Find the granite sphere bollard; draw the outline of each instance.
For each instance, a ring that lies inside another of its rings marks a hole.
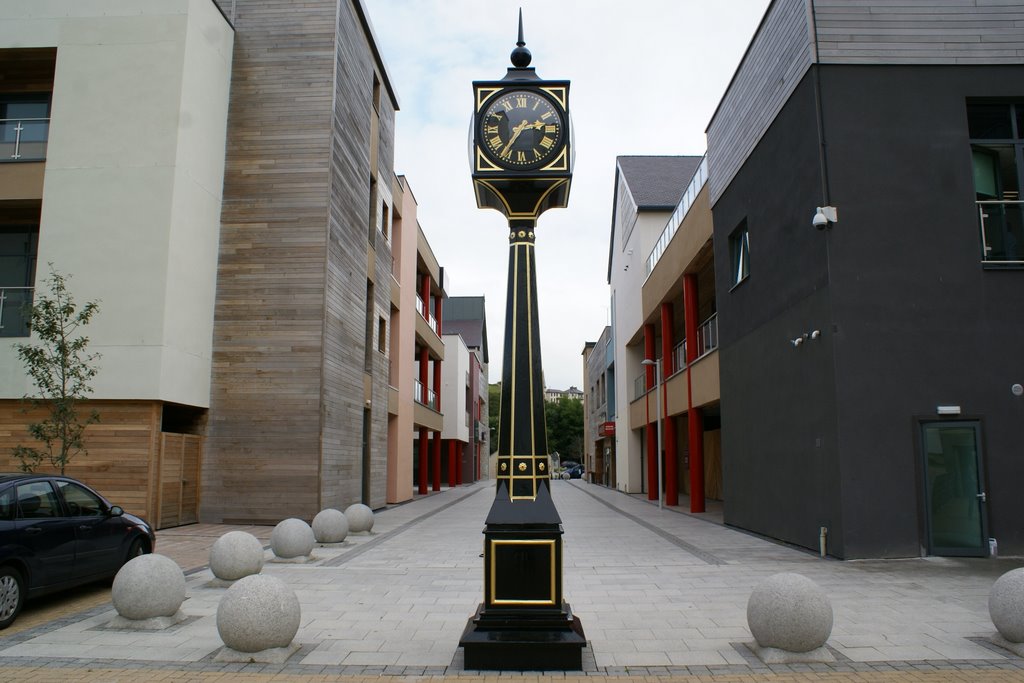
[[[315,542],[313,531],[309,524],[297,518],[288,518],[277,524],[272,532],[270,542],[273,553],[279,558],[288,559],[309,556],[313,549]]]
[[[794,573],[781,573],[770,577],[755,588],[748,601],[747,610],[748,625],[758,645],[764,648],[775,648],[789,652],[806,653],[823,646],[830,636],[833,623],[833,611],[827,595],[817,584],[802,575]]]
[[[227,647],[238,652],[253,653],[271,649],[288,647],[298,630],[301,616],[300,604],[294,592],[280,579],[273,576],[259,574],[243,577],[228,588],[218,605],[216,619],[218,633]]]
[[[175,617],[186,596],[186,584],[183,571],[175,561],[163,555],[155,554],[146,554],[134,558],[124,565],[115,576],[111,590],[112,602],[119,615],[129,620],[146,620],[162,617]]]
[[[1024,568],[1018,568],[1005,573],[996,580],[990,592],[989,599],[989,607],[990,617],[1000,635],[1011,643],[1024,643]]]
[[[349,524],[345,514],[336,509],[329,508],[323,510],[316,515],[312,522],[312,528],[315,540],[320,543],[340,543],[345,539],[349,531]]]
[[[374,515],[372,509],[364,504],[358,503],[348,506],[344,514],[347,519],[350,531],[354,533],[371,531],[374,523]]]
[[[258,574],[262,569],[264,558],[264,551],[261,543],[256,537],[249,533],[235,530],[225,533],[216,540],[211,548],[210,555],[210,569],[216,578],[226,581],[233,581],[252,574]]]

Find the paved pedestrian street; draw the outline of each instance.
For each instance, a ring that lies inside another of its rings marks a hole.
[[[216,607],[226,588],[211,586],[212,575],[205,564],[218,527],[197,525],[158,532],[158,550],[182,564],[187,577],[186,622],[159,632],[108,628],[115,612],[108,599],[85,605],[81,611],[60,611],[53,619],[4,634],[0,642],[0,680],[59,681],[195,680],[212,681],[370,680],[381,676],[454,677],[467,681],[525,676],[531,680],[593,677],[708,678],[718,681],[781,680],[914,680],[1024,681],[1024,660],[987,641],[996,632],[988,616],[988,590],[1002,572],[1024,565],[1024,558],[976,559],[933,558],[881,561],[826,560],[716,523],[581,481],[552,481],[552,491],[564,524],[564,593],[585,628],[584,671],[550,675],[465,671],[457,641],[482,596],[482,526],[494,494],[492,481],[451,489],[377,512],[372,534],[353,534],[337,547],[318,547],[307,564],[275,563],[268,548],[264,573],[280,577],[294,590],[302,606],[301,625],[294,641],[301,648],[283,664],[226,664],[213,661],[222,646],[216,627]],[[746,623],[746,604],[753,587],[777,572],[798,572],[817,582],[831,598],[835,618],[828,648],[837,661],[827,664],[764,665],[746,645],[754,642]],[[266,542],[270,529],[264,527],[257,535]]]

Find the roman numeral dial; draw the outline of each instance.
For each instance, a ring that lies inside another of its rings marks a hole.
[[[548,97],[533,91],[517,90],[505,92],[488,105],[480,119],[477,138],[488,157],[499,166],[510,169],[527,170],[538,168],[555,157],[565,145],[566,130],[560,110]]]

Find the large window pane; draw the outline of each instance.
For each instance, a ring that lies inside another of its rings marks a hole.
[[[972,148],[973,170],[977,199],[982,200],[996,199],[1014,201],[1019,200],[1019,180],[1015,156],[1016,152],[1014,145],[994,145],[974,144]]]
[[[1007,104],[968,104],[967,109],[968,115],[969,135],[970,139],[1011,139],[1013,136],[1011,124],[1011,106]]]
[[[732,284],[733,286],[737,285],[749,276],[749,237],[746,224],[744,221],[730,237],[730,248]]]

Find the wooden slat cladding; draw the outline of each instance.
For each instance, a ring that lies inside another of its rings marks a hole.
[[[1024,62],[1024,3],[1004,0],[888,0],[814,0],[814,14],[820,63],[891,64],[991,64]]]
[[[382,97],[375,115],[373,99],[374,61],[351,2],[341,6],[338,24],[337,78],[331,150],[330,237],[327,267],[326,312],[324,344],[322,469],[320,487],[323,505],[341,506],[362,500],[364,476],[369,478],[370,506],[380,506],[386,502],[387,410],[387,359],[366,346],[367,310],[390,310],[391,250],[381,234],[374,231],[376,256],[372,306],[366,307],[368,228],[376,222],[377,206],[369,207],[368,195],[371,173],[376,171],[377,182],[394,183],[393,158],[394,108],[389,98]],[[362,437],[365,405],[361,389],[368,355],[370,359],[371,395],[369,428],[370,472],[364,472]],[[376,169],[372,168],[371,157],[375,155]]]
[[[217,0],[236,28],[228,135],[215,324],[210,418],[203,465],[201,519],[210,522],[276,522],[288,516],[312,517],[324,506],[340,507],[360,500],[366,314],[370,132],[374,60],[351,3],[332,0]],[[392,178],[393,108],[381,106],[380,164]],[[374,296],[390,301],[390,289],[379,285]],[[377,257],[389,259],[383,274],[390,275],[390,254],[383,248]],[[386,437],[386,401],[379,402],[385,424],[379,431]]]
[[[101,422],[88,426],[84,438],[88,453],[72,460],[65,473],[94,487],[112,502],[151,521],[156,519],[156,464],[160,434],[161,405],[156,402],[112,401],[90,401],[82,405],[83,410],[97,410]],[[16,400],[0,400],[0,471],[17,471],[20,463],[12,457],[12,448],[18,444],[33,445],[37,443],[27,434],[27,425],[44,418],[47,412],[45,408],[34,408],[24,412],[25,404]],[[39,468],[39,472],[53,472],[51,468]]]
[[[811,65],[813,56],[807,4],[808,0],[776,0],[770,6],[707,130],[709,177],[708,183],[711,205],[715,204]]]
[[[197,522],[199,466],[202,454],[202,436],[163,432],[160,436],[160,449],[158,457],[159,480],[157,490],[157,516],[153,523],[159,529],[189,524]]]

